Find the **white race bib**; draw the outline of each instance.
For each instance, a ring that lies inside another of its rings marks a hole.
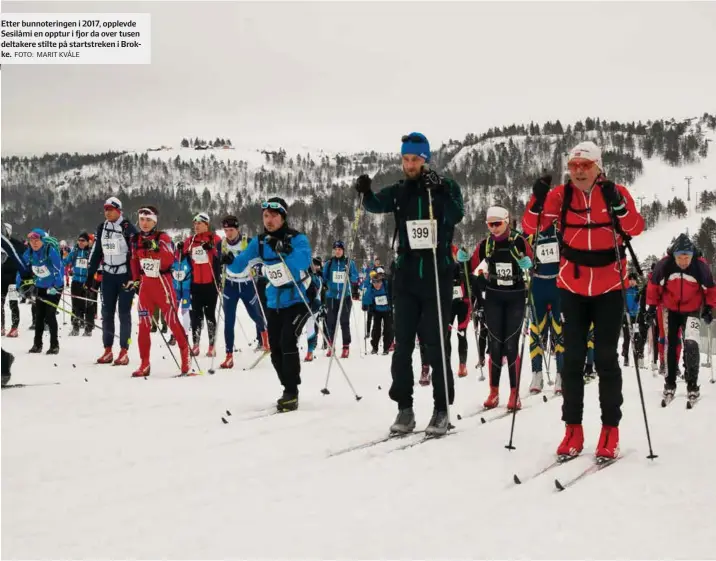
[[[120,246],[118,238],[102,238],[101,244],[103,249],[103,253],[108,256],[115,256],[120,255]]]
[[[640,333],[640,327],[638,323],[637,322],[633,322],[632,324],[633,332],[636,336],[637,335]]]
[[[202,246],[192,248],[192,258],[195,263],[200,264],[205,264],[209,262],[208,255],[206,251]]]
[[[386,295],[375,296],[375,304],[378,306],[387,306],[388,304],[388,299]]]
[[[78,268],[87,269],[88,267],[88,259],[84,258],[77,258],[75,261],[75,267]]]
[[[453,287],[453,299],[459,299],[463,298],[463,293],[462,286],[458,285]]]
[[[538,245],[536,248],[536,252],[538,261],[543,264],[554,263],[558,263],[560,260],[559,246],[557,242],[551,242]]]
[[[43,265],[37,266],[33,265],[32,268],[33,272],[37,277],[41,278],[45,278],[49,276],[50,276],[50,272],[47,267],[48,266]]]
[[[280,287],[290,283],[291,281],[289,272],[283,262],[280,262],[275,264],[264,264],[264,270],[265,274],[271,284],[276,287]]]
[[[186,276],[186,272],[183,270],[174,270],[172,274],[174,279],[179,282],[181,282],[185,280]]]
[[[435,220],[424,219],[422,220],[409,220],[406,224],[410,248],[415,250],[424,249],[431,249],[436,247],[437,243],[437,225]]]
[[[333,271],[332,275],[333,281],[333,283],[338,284],[342,284],[345,282],[345,278],[346,276],[345,271]]]
[[[146,277],[156,278],[160,276],[160,260],[156,259],[144,258],[139,261]]]
[[[688,317],[686,321],[684,335],[684,341],[692,341],[699,342],[700,338],[700,326],[701,322],[699,317]]]
[[[498,286],[510,286],[514,284],[512,277],[512,263],[496,263],[495,266],[496,269],[497,283]]]
[[[9,285],[8,288],[7,299],[10,301],[18,301],[19,297],[16,286],[14,285]]]

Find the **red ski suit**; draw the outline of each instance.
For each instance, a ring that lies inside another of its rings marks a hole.
[[[151,341],[150,335],[152,323],[152,314],[155,308],[159,308],[176,340],[180,350],[187,349],[188,357],[188,342],[183,328],[177,316],[177,303],[172,281],[171,269],[174,262],[174,255],[171,240],[165,232],[155,232],[148,235],[141,233],[134,236],[131,242],[132,254],[130,263],[132,279],[141,281],[139,292],[139,328],[138,343],[142,365],[149,364]],[[142,244],[146,240],[155,241],[156,249],[145,249]]]
[[[192,268],[192,284],[213,284],[218,286],[218,282],[220,282],[220,263],[217,249],[222,239],[216,234],[211,231],[190,236],[184,241],[183,251],[189,258]],[[208,241],[209,249],[203,247]]]
[[[628,274],[625,256],[621,260],[623,279],[619,277],[619,265],[614,259],[615,248],[613,228],[600,186],[595,186],[587,194],[573,186],[571,202],[565,216],[565,224],[561,224],[562,206],[565,194],[565,185],[559,185],[548,193],[541,216],[540,232],[558,221],[557,228],[563,233],[563,244],[557,286],[583,296],[597,296],[622,288],[622,279],[626,287]],[[631,195],[623,185],[615,185],[626,203],[626,214],[618,219],[622,229],[627,235],[636,236],[644,230],[644,219],[637,211]],[[533,234],[537,231],[538,214],[531,210],[535,202],[534,194],[530,200],[522,222],[524,235]],[[590,265],[590,261],[596,263],[602,259],[612,262],[604,266]],[[617,245],[622,246],[622,237],[617,233]],[[577,259],[583,263],[577,264]]]

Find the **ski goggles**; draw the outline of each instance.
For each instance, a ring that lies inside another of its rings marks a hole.
[[[42,236],[39,233],[35,232],[30,232],[29,234],[28,232],[27,239],[30,240],[42,240]]]
[[[286,209],[278,202],[273,201],[269,202],[270,201],[265,201],[261,203],[261,208],[264,210],[268,209],[277,211],[284,215],[288,214],[287,213]]]
[[[596,164],[596,162],[589,160],[573,160],[568,162],[567,166],[570,171],[588,171],[593,168]]]
[[[200,213],[199,213],[193,217],[193,222],[195,223],[199,223],[203,222],[208,224],[210,221],[209,215],[203,212],[202,212]]]
[[[486,223],[489,228],[495,228],[500,226],[504,224],[506,222],[503,220],[499,220],[501,221],[491,221]]]
[[[418,135],[413,134],[411,135],[405,135],[401,137],[401,141],[404,143],[419,143],[421,144],[426,142],[426,141],[425,137]]]

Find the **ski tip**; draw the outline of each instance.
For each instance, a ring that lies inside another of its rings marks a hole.
[[[558,491],[563,491],[565,488],[558,479],[555,479],[554,482],[555,486]]]
[[[225,417],[221,417],[221,419],[223,423],[224,424],[228,424],[228,422]]]

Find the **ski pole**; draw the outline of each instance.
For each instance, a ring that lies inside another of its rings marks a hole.
[[[335,359],[335,343],[339,329],[342,331],[341,323],[342,313],[348,283],[350,279],[350,266],[352,254],[357,233],[358,227],[363,201],[363,195],[361,192],[355,213],[348,255],[344,255],[346,258],[346,265],[344,275],[343,284],[337,316],[336,325],[330,341],[329,340],[330,357],[325,385],[321,392],[325,395],[331,394],[328,389],[328,384],[333,363]]]
[[[469,275],[469,271],[467,261],[463,263],[466,282],[466,286],[468,293],[468,297],[471,307],[473,304],[472,293],[470,280]],[[471,310],[470,311],[471,315],[473,315],[473,331],[475,335],[476,346],[476,350],[478,357],[478,362],[477,366],[481,365],[480,364],[479,359],[479,339],[477,327],[477,322]],[[481,371],[481,375],[479,379],[481,381],[485,379],[482,371],[482,367],[480,366]]]
[[[431,189],[427,189],[429,216],[431,224],[431,229],[435,227],[435,238],[432,243],[432,251],[435,276],[436,298],[438,321],[439,337],[441,353],[443,376],[444,387],[446,403],[446,416],[448,431],[451,427],[450,420],[450,402],[447,369],[447,362],[445,346],[446,333],[444,329],[443,315],[437,259],[437,223],[434,218],[434,214]]]
[[[169,292],[169,290],[165,284],[165,280],[163,276],[160,276],[160,283],[162,286],[166,299],[170,306],[171,310],[174,315],[173,319],[182,330],[185,330],[181,323],[177,309],[174,304],[174,301]],[[185,337],[187,345],[189,348],[189,354],[194,360],[197,370],[200,375],[204,374],[203,370],[201,370],[198,360],[191,351],[189,340],[189,335],[185,331]]]
[[[709,343],[708,348],[709,352],[710,374],[711,374],[710,383],[714,384],[716,381],[714,378],[714,372],[712,356],[712,343],[713,339],[712,334],[712,329],[710,325],[708,326],[709,332]]]
[[[295,286],[297,291],[308,311],[310,317],[313,313],[305,296],[301,290],[293,275],[281,254],[276,252],[284,266],[288,276]],[[338,364],[347,382],[354,394],[356,401],[360,401],[363,397],[358,395],[342,365],[339,361]],[[326,395],[331,393],[325,388],[320,391]]]
[[[626,289],[623,274],[622,258],[619,249],[617,234],[618,220],[612,208],[610,212],[613,225],[612,229],[615,253],[619,271],[622,297],[623,303],[623,310],[628,310],[626,294]],[[652,446],[648,421],[641,378],[638,362],[638,354],[635,348],[633,348],[634,354],[636,375],[645,425],[646,432],[649,449],[649,454],[647,458],[652,460],[658,457],[653,451]],[[629,315],[627,312],[626,319],[629,329],[629,336],[633,338],[633,331]]]

